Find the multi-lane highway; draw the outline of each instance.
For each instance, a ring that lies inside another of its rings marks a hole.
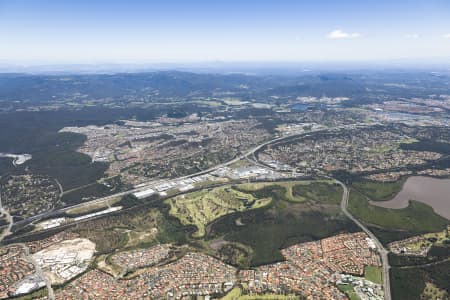
[[[383,286],[386,300],[391,300],[390,283],[389,273],[390,267],[388,259],[388,252],[377,238],[367,227],[349,213],[348,208],[349,191],[346,185],[338,180],[334,179],[343,189],[343,194],[341,204],[341,209],[343,213],[367,234],[375,243],[381,257],[383,268]],[[254,147],[243,154],[231,160],[191,175],[184,176],[171,180],[180,180],[193,177],[198,176],[212,172],[216,170],[230,165],[253,154],[264,147],[271,144],[288,139],[304,136],[314,133],[328,131],[331,129],[319,129],[317,130],[302,133],[298,133],[272,139]],[[147,189],[150,186],[156,185],[167,180],[152,180],[139,185],[139,187],[129,190],[75,205],[56,210],[58,211],[49,212],[34,216],[26,220],[20,222],[20,223],[34,221],[47,217],[52,213],[58,213],[77,208],[109,201],[113,199],[127,195]],[[9,233],[12,226],[12,219],[7,212],[1,205],[1,197],[0,199],[0,212],[11,219],[7,231],[2,233],[0,241]],[[337,127],[331,130],[337,130],[342,128]]]
[[[0,244],[4,238],[11,233],[11,231],[13,224],[13,218],[7,210],[2,206],[1,191],[0,189],[0,215],[1,217],[6,219],[7,225],[0,233]]]
[[[53,214],[62,213],[72,209],[84,207],[107,202],[111,200],[138,192],[149,188],[149,186],[153,186],[168,180],[157,179],[159,180],[153,180],[139,184],[139,187],[122,192],[99,198],[86,202],[39,214],[15,223],[19,226],[40,220],[48,217]],[[297,137],[305,136],[310,134],[330,130],[328,129],[316,129],[308,132],[296,133],[272,139],[258,145],[252,148],[246,152],[236,157],[231,160],[214,166],[196,173],[176,178],[170,180],[181,180],[206,174],[230,165],[253,154],[265,146],[284,140]],[[338,129],[338,127],[331,129],[334,130]]]

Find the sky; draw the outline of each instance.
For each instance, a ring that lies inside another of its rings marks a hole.
[[[316,0],[312,1],[300,0],[222,0],[169,0],[127,1],[77,0],[73,1],[61,0],[48,1],[42,0],[0,0],[0,62],[33,64],[84,63],[153,63],[226,61],[317,62],[371,61],[404,59],[415,60],[450,60],[450,0],[444,0],[388,0],[342,0],[338,1]]]

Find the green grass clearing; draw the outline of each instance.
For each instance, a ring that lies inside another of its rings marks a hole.
[[[378,284],[382,284],[382,271],[381,267],[371,266],[366,266],[364,270],[364,277],[368,280],[370,281]]]

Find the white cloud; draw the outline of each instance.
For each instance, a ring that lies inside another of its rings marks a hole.
[[[332,39],[344,39],[357,38],[361,36],[361,34],[356,32],[352,33],[349,33],[344,31],[340,29],[338,29],[331,31],[327,36],[327,38]]]
[[[450,33],[449,34],[445,34],[441,36],[444,38],[450,39]]]
[[[417,34],[407,34],[406,33],[405,38],[410,39],[415,39],[419,38],[419,35]]]

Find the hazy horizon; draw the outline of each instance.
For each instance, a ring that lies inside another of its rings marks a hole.
[[[352,61],[347,62],[339,61],[322,62],[318,61],[305,62],[295,61],[220,61],[186,62],[131,63],[115,62],[83,63],[38,63],[24,64],[0,62],[0,74],[14,73],[37,74],[81,74],[124,73],[133,73],[163,71],[177,71],[199,73],[236,73],[259,74],[297,74],[315,72],[329,72],[378,71],[401,71],[450,72],[450,59],[434,60],[425,61],[420,59],[412,60],[368,61],[362,61],[358,62]]]

